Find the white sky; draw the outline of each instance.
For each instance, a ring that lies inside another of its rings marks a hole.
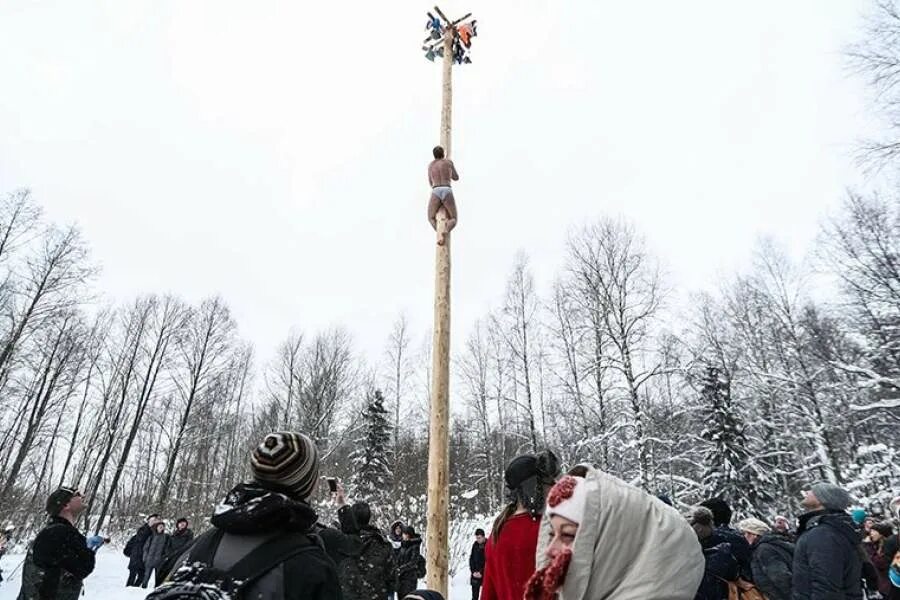
[[[192,300],[221,292],[263,361],[293,325],[309,331],[343,323],[355,335],[359,349],[373,359],[380,355],[393,319],[405,309],[419,337],[431,326],[434,240],[424,215],[428,193],[425,168],[439,133],[440,69],[420,53],[428,2],[304,2],[256,0],[6,0],[0,4],[0,193],[28,185],[53,220],[79,222],[104,270],[98,286],[119,300],[150,291],[174,291]],[[585,0],[442,1],[448,16],[474,10],[479,23],[472,64],[455,68],[454,157],[462,178],[456,188],[462,221],[454,236],[454,344],[460,349],[471,323],[500,297],[516,249],[528,251],[542,291],[559,267],[567,228],[603,214],[623,214],[635,220],[665,263],[675,289],[706,287],[747,260],[758,235],[773,234],[799,255],[809,248],[823,214],[839,203],[845,187],[860,181],[851,154],[865,124],[864,90],[848,73],[842,51],[859,33],[862,1],[842,0],[637,2]]]

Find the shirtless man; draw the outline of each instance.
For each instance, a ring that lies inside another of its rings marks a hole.
[[[457,222],[457,210],[450,180],[458,180],[459,176],[452,161],[445,158],[444,148],[437,146],[433,150],[434,160],[428,165],[428,178],[432,191],[428,208],[428,220],[437,232],[436,216],[441,206],[446,210],[448,218],[446,232],[439,232],[437,244],[444,245],[446,236],[455,226]]]

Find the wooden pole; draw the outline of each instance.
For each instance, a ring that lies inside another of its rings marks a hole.
[[[450,348],[450,285],[451,279],[450,234],[446,232],[444,245],[436,245],[436,253],[431,401],[430,413],[426,543],[427,549],[427,586],[448,598],[449,548],[449,370]],[[444,44],[443,69],[443,85],[440,142],[445,151],[445,156],[450,159],[451,143],[452,89],[451,77],[453,60],[452,52],[453,34],[448,30]],[[442,207],[437,214],[438,233],[446,231],[447,219],[446,211]]]

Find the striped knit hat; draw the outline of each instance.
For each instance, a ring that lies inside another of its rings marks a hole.
[[[317,447],[309,437],[301,433],[293,432],[275,432],[267,435],[252,453],[250,462],[254,480],[265,488],[284,493],[305,501],[312,493],[318,481],[319,465]]]

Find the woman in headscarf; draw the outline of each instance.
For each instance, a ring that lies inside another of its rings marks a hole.
[[[545,514],[542,520],[537,555],[538,568],[526,586],[525,600],[693,600],[704,572],[704,560],[694,531],[676,510],[644,492],[614,477],[588,466],[578,466],[554,485],[548,496]]]

